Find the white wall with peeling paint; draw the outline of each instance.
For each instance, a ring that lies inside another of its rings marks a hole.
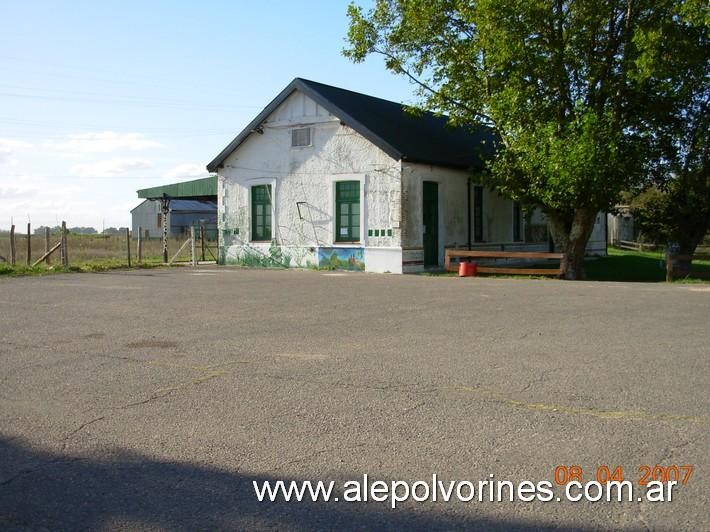
[[[443,264],[445,247],[450,247],[457,244],[461,245],[467,242],[467,208],[466,197],[468,173],[464,171],[414,163],[403,163],[402,168],[402,186],[406,200],[403,216],[404,220],[403,239],[403,247],[407,250],[406,261],[409,266],[408,271],[423,267],[423,237],[424,233],[423,218],[423,181],[431,181],[438,183],[438,204],[439,222],[438,227],[439,263]]]
[[[403,162],[402,167],[402,240],[404,271],[411,272],[423,270],[423,225],[422,194],[424,181],[438,182],[439,238],[439,264],[443,264],[445,247],[464,247],[468,245],[467,187],[466,182],[469,175],[467,171],[422,164]],[[492,190],[484,188],[482,199],[482,227],[483,243],[473,243],[472,249],[503,249],[509,251],[548,251],[548,242],[530,243],[514,242],[514,202]],[[599,215],[586,250],[590,255],[601,255],[606,253],[606,244],[604,234],[603,213]],[[530,221],[535,224],[546,224],[542,212],[535,210]],[[474,239],[475,218],[472,214],[471,225],[471,238]],[[520,235],[524,237],[525,231],[524,220],[521,219]],[[473,211],[473,183],[471,189],[471,207]]]
[[[218,172],[218,222],[220,233],[220,261],[226,263],[283,265],[293,267],[318,266],[319,249],[362,249],[366,271],[398,273],[423,270],[422,182],[435,180],[439,185],[439,263],[443,264],[445,247],[467,245],[467,171],[395,160],[305,95],[296,90],[224,161]],[[359,180],[361,189],[360,242],[344,244],[335,242],[335,182],[345,180]],[[513,202],[484,188],[483,203],[483,236],[486,243],[513,243]],[[260,184],[270,184],[272,188],[272,243],[251,242],[250,188]],[[291,130],[300,127],[312,127],[311,146],[291,147]],[[589,248],[592,253],[604,252],[604,229],[600,224],[593,235]],[[546,244],[516,244],[514,249],[546,249]]]
[[[262,133],[254,133],[226,159],[219,172],[219,218],[221,255],[224,262],[242,262],[245,255],[267,255],[274,250],[272,244],[250,242],[250,187],[257,184],[272,184],[272,237],[284,255],[290,255],[290,266],[304,267],[317,264],[316,248],[364,247],[366,271],[401,272],[400,222],[401,208],[400,164],[302,93],[295,92],[283,102],[261,126]],[[355,244],[335,244],[335,181],[356,180],[361,182],[361,229],[360,242]],[[291,147],[291,130],[297,127],[312,127],[311,147]],[[383,236],[368,236],[368,229],[383,231]]]

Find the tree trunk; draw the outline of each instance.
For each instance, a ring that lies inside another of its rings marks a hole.
[[[682,236],[675,243],[677,246],[675,250],[676,256],[671,262],[672,271],[667,271],[666,281],[670,281],[676,278],[683,278],[688,276],[692,270],[692,258],[698,245],[703,241],[708,225],[700,223],[694,226],[687,224],[682,224],[680,227]],[[670,252],[670,244],[667,251]]]
[[[563,278],[570,280],[579,280],[584,279],[584,262],[586,246],[593,229],[597,211],[591,208],[578,208],[570,215],[559,213],[547,213],[550,225],[550,230],[556,245],[564,256],[562,260]]]
[[[669,235],[669,240],[667,248],[668,253],[674,254],[678,257],[692,257],[695,253],[697,246],[701,244],[710,227],[710,177],[702,171],[695,175],[688,173],[681,176],[670,199],[667,209],[670,209],[670,224],[673,229]],[[684,277],[690,274],[692,267],[692,259],[675,258],[672,262],[674,271],[667,272],[667,280]]]

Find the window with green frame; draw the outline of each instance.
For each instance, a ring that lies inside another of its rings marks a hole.
[[[270,241],[272,238],[271,201],[271,185],[259,185],[251,187],[251,241]]]
[[[336,209],[336,229],[335,242],[354,242],[360,240],[360,181],[341,181],[335,183]]]

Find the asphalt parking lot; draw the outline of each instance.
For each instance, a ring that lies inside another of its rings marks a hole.
[[[102,529],[106,530],[269,529],[559,529],[702,530],[708,523],[710,401],[710,285],[624,284],[254,270],[198,268],[0,279],[0,529]],[[640,466],[694,465],[693,477],[675,490],[672,503],[626,502],[405,502],[393,510],[384,502],[257,502],[251,481],[378,479],[478,479],[553,480],[556,466],[578,465],[592,481],[599,466],[622,467],[625,478],[637,482]]]

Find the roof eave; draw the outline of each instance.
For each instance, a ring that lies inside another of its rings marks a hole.
[[[148,201],[152,201],[149,199],[145,199],[135,207],[128,212],[132,213],[146,202]]]
[[[298,77],[285,88],[256,116],[207,166],[207,170],[211,172],[215,172],[221,167],[223,163],[265,119],[296,89]]]
[[[483,168],[483,165],[473,165],[462,163],[456,163],[449,161],[443,161],[431,159],[422,159],[420,158],[403,156],[402,161],[406,163],[422,164],[468,171],[475,171]]]
[[[380,148],[388,155],[396,160],[400,160],[404,154],[387,142],[349,114],[344,111],[319,93],[302,80],[297,78],[298,89],[341,120],[344,124],[353,129],[365,138]]]
[[[374,144],[395,160],[401,160],[402,153],[373,132],[365,126],[308,85],[302,78],[296,78],[275,97],[237,136],[234,140],[217,155],[207,166],[208,172],[217,172],[224,162],[267,117],[289,96],[296,90],[299,90],[338,118],[346,125],[350,127]]]

